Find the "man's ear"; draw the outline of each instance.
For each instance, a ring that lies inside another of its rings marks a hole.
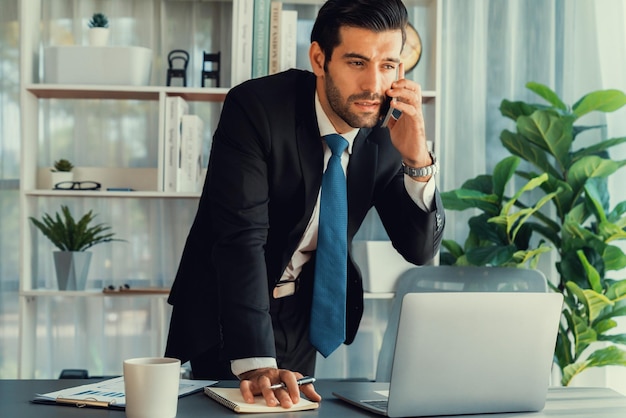
[[[316,76],[322,76],[324,73],[324,66],[325,56],[321,48],[318,43],[315,41],[311,43],[309,51],[309,55],[311,66],[313,71]]]

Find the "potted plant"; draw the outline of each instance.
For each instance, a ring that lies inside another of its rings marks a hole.
[[[115,234],[111,231],[111,227],[102,223],[94,225],[91,224],[96,215],[91,210],[84,215],[76,222],[68,207],[61,205],[61,214],[57,213],[53,216],[45,213],[41,220],[30,217],[31,222],[61,251],[54,251],[54,258],[59,290],[81,290],[85,288],[91,253],[86,250],[97,244],[121,240],[113,238]]]
[[[615,334],[616,317],[626,316],[626,279],[610,279],[606,273],[619,271],[626,267],[626,255],[615,243],[626,238],[626,200],[610,208],[607,178],[625,165],[626,161],[613,161],[608,154],[609,148],[626,142],[626,137],[605,139],[586,147],[573,147],[579,133],[600,127],[574,125],[579,118],[593,111],[612,112],[626,105],[626,94],[617,90],[592,91],[569,108],[549,87],[536,83],[528,83],[526,87],[547,101],[548,105],[503,100],[500,107],[501,114],[515,121],[515,131],[503,130],[499,140],[512,155],[499,162],[492,175],[482,175],[467,181],[458,189],[442,193],[443,205],[450,210],[476,209],[480,213],[469,220],[470,233],[463,245],[446,239],[442,245],[448,251],[441,256],[442,264],[502,265],[519,266],[528,263],[533,267],[533,257],[551,247],[559,253],[555,267],[560,277],[550,283],[552,290],[563,293],[565,303],[555,351],[555,362],[561,373],[561,384],[568,385],[576,375],[589,368],[611,365],[626,366],[626,334]],[[527,194],[525,203],[521,198],[525,186],[511,198],[504,195],[505,187],[514,173],[544,193]],[[552,206],[553,218],[536,208]],[[517,170],[522,159],[528,164],[526,170]]]
[[[107,44],[109,35],[109,22],[108,18],[105,14],[101,13],[94,13],[88,23],[89,31],[89,45],[94,46],[103,46]]]
[[[65,159],[60,159],[55,161],[51,170],[51,185],[53,189],[56,184],[63,182],[69,182],[73,181],[73,171],[74,166],[69,160]]]

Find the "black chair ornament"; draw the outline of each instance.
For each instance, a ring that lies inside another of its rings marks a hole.
[[[216,82],[215,88],[220,86],[220,74],[221,54],[221,50],[216,53],[208,53],[203,51],[203,61],[201,75],[201,83],[202,87],[205,87],[205,79],[214,79]]]
[[[171,86],[172,78],[183,78],[183,86],[187,87],[187,69],[189,61],[189,54],[186,50],[176,49],[169,52],[168,57],[168,61],[169,67],[167,71],[167,86]]]

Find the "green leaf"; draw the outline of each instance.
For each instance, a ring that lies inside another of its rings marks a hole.
[[[612,147],[626,142],[626,137],[620,137],[611,139],[603,140],[593,145],[580,149],[573,153],[573,161],[587,155],[597,155],[602,152]]]
[[[461,257],[464,253],[463,248],[456,242],[452,240],[448,240],[444,239],[441,243],[444,248],[453,256],[457,258]]]
[[[584,96],[577,102],[573,106],[572,111],[578,118],[588,113],[593,111],[612,112],[620,108],[626,104],[626,96],[622,91],[611,89],[592,92]]]
[[[519,251],[515,252],[514,257],[518,262],[520,264],[529,264],[529,268],[536,268],[539,260],[540,255],[552,251],[552,247],[542,244],[540,246],[534,249],[523,251]]]
[[[543,172],[546,172],[553,177],[563,179],[562,173],[552,166],[548,160],[547,156],[547,152],[527,140],[526,138],[519,134],[511,132],[507,130],[502,130],[500,137],[501,142],[506,149],[514,155],[518,156],[531,163],[536,167]]]
[[[626,160],[618,161],[614,161],[594,156],[586,156],[572,164],[569,171],[567,181],[576,195],[580,194],[580,192],[589,178],[598,177],[606,177],[614,173],[620,168],[626,164]]]
[[[585,307],[589,323],[593,323],[599,316],[603,309],[610,306],[613,306],[613,302],[605,296],[590,289],[582,289],[575,283],[569,280],[566,284],[567,289],[571,291]]]
[[[561,171],[566,171],[570,164],[570,156],[569,151],[573,142],[572,128],[574,120],[573,117],[566,117],[550,110],[540,110],[527,117],[523,116],[518,118],[517,123],[518,133],[531,142],[542,149],[550,153],[558,163]]]
[[[599,294],[601,294],[603,291],[599,274],[597,270],[590,264],[583,251],[579,250],[577,254],[585,270],[586,275],[590,285],[593,290]],[[590,315],[592,322],[594,316]]]
[[[597,334],[598,341],[603,339],[601,335],[599,334],[602,334],[616,327],[617,326],[617,322],[611,318],[607,318],[605,319],[599,320],[595,323],[593,327]]]
[[[529,104],[524,102],[518,101],[513,102],[506,99],[502,101],[499,109],[502,115],[511,119],[515,121],[521,115],[529,115],[539,108],[535,105]]]
[[[571,381],[575,376],[579,374],[587,368],[589,363],[588,361],[584,361],[580,362],[574,363],[568,365],[563,369],[563,373],[561,383],[564,386],[568,386]]]
[[[610,342],[616,344],[621,344],[626,345],[626,334],[614,334],[610,335],[599,335],[598,338],[599,341],[605,341]]]
[[[493,192],[501,201],[503,196],[505,187],[506,185],[513,176],[520,162],[519,157],[511,156],[504,159],[497,164],[494,169],[494,173],[492,177],[493,183]]]
[[[626,256],[622,250],[618,247],[611,245],[607,245],[603,253],[602,252],[602,257],[605,263],[605,269],[608,271],[617,271],[626,268]]]
[[[494,266],[500,266],[513,261],[513,257],[517,249],[512,245],[506,246],[495,246],[481,247],[469,250],[465,253],[468,260],[472,265],[485,266],[489,265]]]
[[[488,195],[477,191],[465,189],[457,189],[450,191],[441,193],[442,202],[445,208],[451,210],[456,210],[460,211],[468,209],[477,208],[489,213],[495,214],[499,212],[498,197],[492,194]]]
[[[479,175],[472,179],[469,179],[464,182],[460,188],[465,189],[473,190],[481,192],[485,194],[493,194],[493,183],[492,176],[487,174],[482,174],[484,175]]]
[[[574,337],[575,346],[574,347],[575,354],[575,358],[578,358],[588,346],[592,343],[597,341],[597,334],[595,330],[589,326],[587,321],[579,316],[575,314],[572,317],[574,322],[574,326],[572,330]]]
[[[548,87],[542,84],[535,82],[528,82],[526,85],[527,88],[537,94],[555,107],[563,111],[567,110],[567,106],[563,103],[556,93]]]
[[[615,345],[611,345],[611,346],[595,350],[585,361],[575,363],[569,365],[564,369],[561,383],[565,386],[569,385],[574,377],[586,369],[593,367],[618,366],[626,366],[626,352]]]

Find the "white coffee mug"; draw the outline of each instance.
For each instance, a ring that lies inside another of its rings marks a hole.
[[[125,410],[127,418],[175,418],[177,411],[181,362],[177,359],[161,357],[147,357],[124,360],[123,366],[126,404]]]

